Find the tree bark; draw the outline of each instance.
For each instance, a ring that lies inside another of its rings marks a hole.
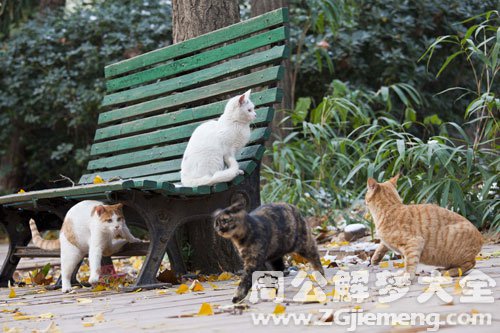
[[[288,59],[283,62],[285,69],[285,74],[283,79],[278,86],[283,90],[283,98],[279,108],[276,112],[271,126],[273,135],[277,136],[279,138],[284,138],[288,133],[287,128],[291,128],[291,122],[286,120],[283,124],[283,120],[286,116],[286,110],[293,110],[294,106],[294,102],[291,95],[291,86],[292,82],[291,75],[291,69],[290,60]],[[289,0],[250,0],[251,10],[251,16],[254,17],[279,8],[289,7]],[[271,162],[266,156],[263,160],[263,164],[270,164]],[[265,144],[268,146],[272,145],[273,138],[271,139]]]
[[[0,164],[2,168],[2,173],[0,177],[0,192],[9,193],[19,189],[21,181],[22,170],[22,166],[24,155],[24,149],[19,135],[13,134],[10,139],[7,149],[5,153],[0,160]]]
[[[232,24],[239,22],[240,18],[238,1],[234,0],[172,0],[173,27],[173,42],[176,43],[195,37]]]
[[[240,21],[238,0],[172,0],[173,26],[173,42],[178,43],[235,23]],[[230,241],[221,238],[214,232],[212,220],[209,218],[198,221],[194,221],[183,227],[178,231],[178,239],[186,239],[193,251],[193,255],[188,264],[189,268],[194,271],[199,270],[204,273],[213,273],[223,271],[238,271],[241,267],[241,262]]]

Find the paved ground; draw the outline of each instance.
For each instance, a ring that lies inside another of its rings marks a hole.
[[[9,299],[10,290],[6,288],[0,289],[0,324],[5,332],[130,332],[246,332],[276,331],[285,332],[323,331],[328,332],[346,332],[350,326],[341,324],[354,317],[371,320],[369,316],[416,313],[427,318],[427,322],[414,325],[406,323],[403,318],[395,318],[395,322],[384,325],[358,326],[356,332],[412,332],[425,331],[435,325],[438,315],[442,321],[447,316],[461,314],[460,320],[467,321],[473,316],[490,316],[492,324],[479,326],[455,326],[450,323],[443,324],[440,329],[445,332],[500,332],[500,244],[484,246],[481,259],[476,268],[493,280],[484,282],[484,290],[494,298],[494,303],[462,303],[459,298],[463,292],[457,278],[442,287],[453,301],[445,302],[427,289],[432,298],[421,304],[417,299],[429,285],[414,283],[406,294],[398,300],[387,303],[380,303],[383,289],[375,285],[377,273],[396,270],[391,261],[384,267],[369,268],[368,298],[361,303],[334,301],[333,286],[331,281],[340,282],[338,272],[350,272],[368,269],[360,264],[341,270],[334,268],[327,269],[326,276],[331,283],[322,289],[328,294],[326,303],[320,305],[313,296],[308,303],[292,301],[298,290],[290,284],[296,276],[285,277],[285,313],[274,318],[291,319],[288,324],[276,324],[272,322],[266,325],[253,323],[252,318],[261,314],[265,316],[272,314],[277,306],[271,302],[249,303],[249,308],[241,312],[231,307],[231,298],[237,282],[232,280],[209,283],[203,282],[204,291],[176,294],[177,286],[169,289],[122,293],[111,291],[94,292],[87,289],[79,289],[73,294],[63,294],[59,291],[46,291],[40,287],[14,288],[16,296]],[[209,303],[215,313],[211,316],[196,316],[202,303]],[[294,324],[291,315],[300,315],[310,319],[309,323]],[[335,322],[321,320],[321,316],[328,317],[329,313],[341,310],[334,315]],[[422,276],[428,276],[429,267],[422,267]],[[28,261],[25,268],[37,262]]]

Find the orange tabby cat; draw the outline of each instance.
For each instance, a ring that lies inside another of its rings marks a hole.
[[[367,184],[366,202],[375,224],[381,243],[370,260],[373,265],[378,264],[386,252],[390,249],[402,254],[405,262],[405,269],[410,279],[414,279],[416,268],[419,262],[425,264],[443,267],[449,272],[450,276],[457,276],[475,267],[475,258],[481,249],[483,242],[482,236],[472,223],[458,214],[433,204],[404,205],[396,189],[398,175],[383,183],[378,183],[374,178],[369,178]]]

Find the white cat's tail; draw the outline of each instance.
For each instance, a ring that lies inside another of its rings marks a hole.
[[[217,171],[213,176],[205,176],[198,178],[189,179],[185,179],[181,181],[183,186],[193,187],[197,186],[210,185],[223,182],[229,182],[233,180],[236,176],[243,173],[240,169],[231,169],[229,168],[221,171]]]
[[[240,174],[244,174],[242,173],[244,172],[236,168],[235,169],[229,168],[221,171],[217,171],[211,178],[209,186],[218,183],[225,182],[229,182],[233,180],[234,178]]]
[[[37,228],[35,221],[31,218],[29,222],[30,223],[30,227],[32,236],[32,240],[35,246],[41,249],[46,250],[55,250],[60,249],[60,242],[57,238],[57,240],[46,240],[42,238]]]
[[[192,178],[182,179],[181,182],[183,186],[190,187],[200,186],[207,185],[211,185],[210,182],[212,178],[211,176],[204,176],[202,177],[196,178]]]

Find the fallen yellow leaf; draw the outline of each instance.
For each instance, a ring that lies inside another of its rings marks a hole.
[[[8,297],[11,298],[15,298],[17,296],[15,291],[13,287],[10,287],[10,291]]]
[[[40,314],[38,317],[42,319],[52,319],[54,316],[54,314],[50,313],[42,313],[44,314]]]
[[[26,193],[25,192],[25,190],[24,189],[20,189],[18,192],[18,194]]]
[[[100,284],[96,285],[92,290],[92,292],[98,292],[106,290],[106,287],[104,285]]]
[[[92,299],[88,298],[77,298],[76,300],[78,304],[85,304],[92,303]]]
[[[215,289],[213,290],[217,290],[219,289],[217,285],[209,281],[207,281],[211,288]]]
[[[460,295],[462,291],[462,287],[461,287],[458,279],[455,283],[454,288],[454,294],[456,295]]]
[[[286,307],[280,304],[277,304],[273,312],[274,315],[277,315],[284,314],[286,310]]]
[[[132,262],[132,266],[135,270],[139,270],[142,266],[144,261],[142,257],[133,257],[130,259]]]
[[[189,291],[189,287],[185,284],[181,284],[176,291],[177,294],[183,294],[188,292]]]
[[[199,292],[204,291],[204,287],[202,285],[198,280],[194,280],[189,289],[195,292]]]
[[[361,306],[357,305],[355,305],[354,307],[354,311],[355,310],[357,311],[361,309]]]
[[[228,280],[232,278],[232,274],[228,272],[223,272],[218,276],[217,280],[220,281],[224,281]]]
[[[479,311],[475,309],[471,309],[471,314],[478,314],[479,312]]]
[[[323,258],[325,257],[321,257],[320,259],[322,266],[329,266],[331,263],[332,262],[328,259]]]
[[[167,290],[163,289],[164,290],[158,290],[155,292],[159,295],[163,295],[167,294]]]
[[[399,263],[397,262],[393,262],[393,267],[398,268],[404,268],[405,266],[404,262]]]
[[[86,264],[82,264],[80,267],[79,271],[82,272],[89,272],[89,266]]]
[[[461,277],[463,273],[461,268],[459,266],[458,269],[458,273],[459,277]]]
[[[105,180],[101,177],[102,176],[96,175],[93,180],[93,184],[96,184],[105,183]]]
[[[476,256],[475,259],[477,261],[483,260],[483,257],[481,256]]]
[[[384,262],[380,262],[379,265],[380,268],[388,268],[389,266],[389,262],[385,261]]]
[[[198,316],[203,316],[214,315],[212,307],[209,303],[202,303],[202,304],[198,313]]]
[[[16,312],[15,314],[14,312],[13,319],[16,320],[29,320],[35,318],[34,316],[26,315],[20,312]]]
[[[84,322],[81,324],[85,327],[93,327],[94,325],[94,323],[92,322]]]

